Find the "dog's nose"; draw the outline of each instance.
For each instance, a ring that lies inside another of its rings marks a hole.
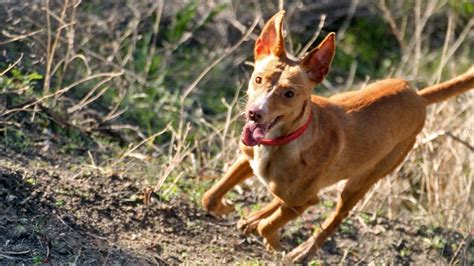
[[[255,122],[259,122],[259,120],[261,120],[263,115],[263,111],[258,109],[252,109],[254,110],[249,110],[247,113],[248,118],[253,121]]]

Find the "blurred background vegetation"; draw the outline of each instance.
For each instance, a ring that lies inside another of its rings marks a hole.
[[[84,156],[85,164],[92,157],[94,166],[106,172],[114,171],[131,172],[139,178],[147,179],[157,196],[164,200],[181,194],[195,202],[214,179],[222,174],[236,156],[242,120],[240,115],[245,98],[246,82],[252,70],[253,44],[265,21],[280,8],[286,9],[285,32],[289,51],[297,56],[307,44],[315,46],[328,32],[337,32],[337,51],[331,72],[324,83],[315,88],[315,93],[326,95],[357,89],[374,80],[389,77],[403,77],[417,89],[450,78],[467,70],[474,62],[474,4],[470,0],[366,1],[362,0],[236,1],[215,0],[151,1],[87,1],[69,0],[21,1],[2,1],[0,8],[2,23],[0,38],[0,141],[6,146],[25,153],[40,146],[43,153],[56,148],[61,152]],[[430,108],[427,124],[415,148],[403,166],[377,185],[358,209],[382,212],[390,216],[408,215],[468,232],[472,228],[473,178],[474,157],[472,152],[473,92]],[[266,192],[256,183],[249,183],[257,196]],[[234,198],[242,197],[245,185],[230,196]],[[325,192],[327,198],[335,197],[333,192]]]

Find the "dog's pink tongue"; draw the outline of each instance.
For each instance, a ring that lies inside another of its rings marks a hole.
[[[241,138],[244,144],[248,146],[254,146],[259,144],[262,138],[263,139],[264,138],[266,131],[264,127],[266,126],[258,124],[251,122],[247,122],[244,127]]]

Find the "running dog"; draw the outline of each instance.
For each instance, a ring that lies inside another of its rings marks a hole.
[[[474,69],[454,79],[417,91],[411,89],[406,81],[399,79],[388,79],[376,82],[360,90],[343,93],[328,98],[312,95],[312,89],[323,80],[328,73],[335,53],[335,34],[331,33],[314,49],[300,59],[296,59],[286,53],[282,27],[284,11],[280,11],[267,22],[261,34],[256,41],[254,50],[255,66],[248,88],[248,102],[246,106],[246,122],[241,137],[241,155],[224,176],[202,196],[202,204],[207,211],[217,216],[225,215],[234,209],[232,203],[222,197],[236,185],[251,176],[256,176],[268,189],[274,197],[272,202],[238,223],[238,227],[246,233],[255,232],[262,236],[269,247],[276,250],[280,249],[278,229],[301,214],[310,206],[319,202],[318,191],[343,179],[347,180],[334,212],[310,238],[287,254],[286,259],[295,262],[305,261],[313,256],[315,252],[343,221],[350,211],[375,183],[395,169],[404,159],[414,145],[418,134],[424,126],[427,106],[460,94],[474,87]]]

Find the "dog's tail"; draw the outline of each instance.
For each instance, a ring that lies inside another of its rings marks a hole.
[[[459,76],[452,79],[439,84],[433,85],[418,91],[418,94],[424,98],[427,101],[428,105],[431,104],[443,101],[451,97],[458,95],[467,91],[474,88],[474,65],[465,73]]]

